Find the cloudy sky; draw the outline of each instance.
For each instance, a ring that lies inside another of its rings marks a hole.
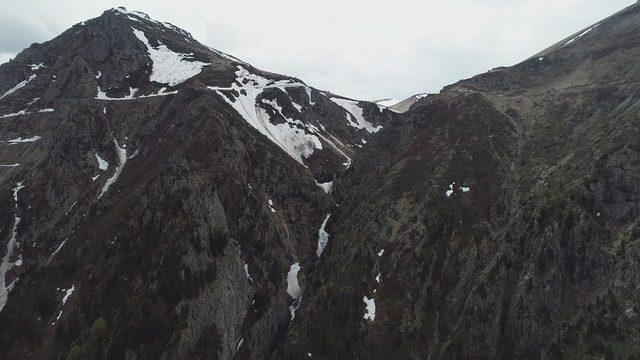
[[[635,2],[631,0],[397,0],[390,1],[332,0],[317,1],[283,0],[258,1],[210,0],[139,1],[80,0],[0,0],[0,62],[4,62],[31,43],[46,41],[77,22],[97,16],[107,8],[121,6],[145,12],[157,20],[168,21],[189,31],[202,43],[234,55],[262,69],[298,77],[315,87],[354,98],[372,100],[387,98],[403,99],[415,93],[439,91],[444,85],[502,65],[512,65],[562,39]]]

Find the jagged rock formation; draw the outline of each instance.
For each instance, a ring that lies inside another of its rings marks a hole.
[[[372,103],[355,101],[309,87],[298,79],[261,71],[229,55],[199,44],[185,31],[120,7],[77,25],[47,43],[33,45],[0,68],[0,256],[0,357],[28,359],[62,358],[343,359],[622,357],[639,355],[638,295],[640,258],[637,227],[640,203],[639,104],[640,6],[634,5],[512,67],[499,68],[447,87],[439,94],[415,97],[403,114]]]

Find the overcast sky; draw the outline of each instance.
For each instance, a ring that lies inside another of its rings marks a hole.
[[[0,62],[4,62],[31,43],[49,40],[77,22],[100,15],[107,8],[121,6],[145,12],[155,19],[170,22],[189,31],[200,42],[231,54],[262,69],[298,77],[315,87],[353,98],[371,100],[390,98],[402,99],[416,93],[438,91],[445,85],[501,65],[512,65],[564,38],[635,2],[635,0],[430,0],[356,1],[342,0],[306,1],[296,0],[244,1],[230,0],[117,1],[103,0],[0,0]]]

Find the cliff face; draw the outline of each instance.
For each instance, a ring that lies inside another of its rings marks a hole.
[[[403,115],[372,103],[355,101],[309,87],[300,80],[259,70],[229,55],[199,44],[185,31],[120,7],[77,25],[47,43],[33,45],[0,68],[0,256],[0,358],[226,359],[301,358],[351,359],[604,357],[638,355],[640,324],[637,317],[640,258],[637,227],[640,203],[639,103],[640,8],[636,4],[517,65],[493,70],[447,87],[439,94],[420,97]]]

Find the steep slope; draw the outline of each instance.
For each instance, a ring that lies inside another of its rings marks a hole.
[[[332,205],[331,182],[349,168],[352,156],[395,114],[374,104],[347,99],[311,88],[298,79],[261,71],[233,57],[198,43],[185,30],[118,7],[77,25],[47,43],[33,45],[0,68],[0,257],[0,358],[221,358],[267,356],[289,324],[296,301],[288,290],[297,279],[302,287],[316,253],[318,229]],[[297,277],[287,277],[294,264],[301,269]]]
[[[425,96],[414,103],[403,118],[392,121],[354,159],[354,165],[336,185],[335,195],[341,202],[324,227],[330,239],[311,274],[303,302],[287,336],[279,348],[278,356],[284,358],[367,358],[626,358],[640,355],[638,310],[639,262],[637,225],[640,220],[640,117],[640,66],[640,7],[637,3],[514,67],[500,68],[446,87],[440,94]]]

